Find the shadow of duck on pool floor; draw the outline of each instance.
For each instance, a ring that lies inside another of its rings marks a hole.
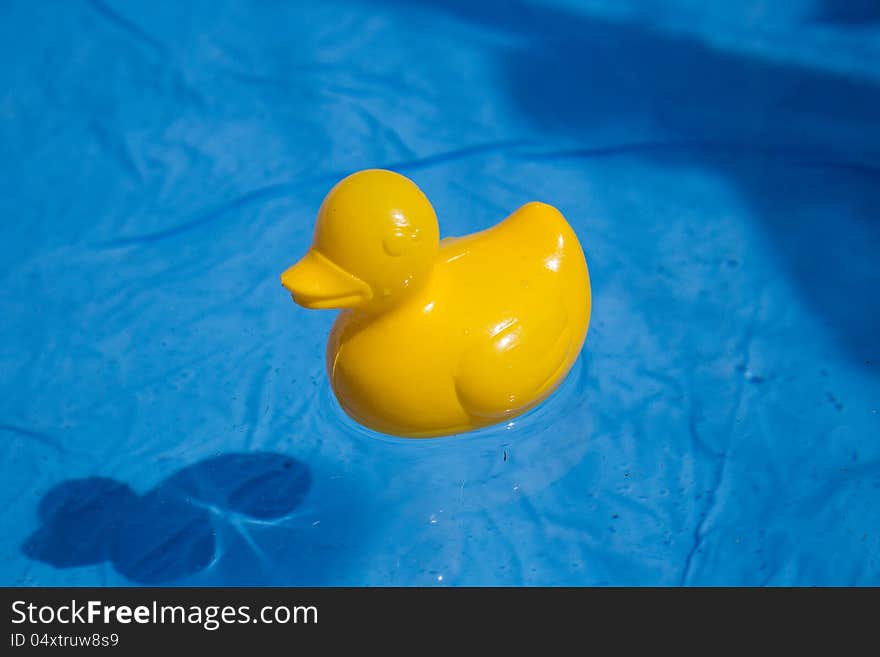
[[[132,581],[143,584],[167,583],[201,572],[213,562],[217,553],[217,531],[221,522],[235,527],[241,523],[276,521],[291,515],[301,504],[311,488],[312,478],[309,466],[288,456],[271,453],[240,454],[232,453],[203,461],[175,473],[141,496],[124,483],[103,477],[91,477],[65,481],[51,489],[41,501],[38,512],[41,525],[22,545],[25,556],[61,568],[90,565],[109,560],[118,572]]]

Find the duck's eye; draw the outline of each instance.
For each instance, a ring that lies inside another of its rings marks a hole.
[[[394,223],[383,240],[383,247],[386,253],[395,257],[402,256],[408,252],[412,244],[418,242],[422,236],[420,229],[405,223]]]

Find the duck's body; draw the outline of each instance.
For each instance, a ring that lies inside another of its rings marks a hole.
[[[336,320],[327,347],[327,366],[334,392],[347,413],[366,426],[385,433],[413,437],[425,437],[459,433],[504,421],[540,403],[558,386],[575,362],[586,336],[592,304],[586,263],[575,233],[557,209],[539,202],[525,205],[496,226],[479,233],[440,241],[429,274],[401,300],[380,309],[355,307],[344,310]]]
[[[458,433],[493,424],[519,414],[544,400],[568,373],[584,342],[590,313],[590,288],[585,260],[575,234],[560,213],[549,205],[529,203],[499,224],[481,233],[442,241],[431,277],[417,293],[387,312],[375,317],[356,310],[344,310],[336,321],[327,347],[327,365],[334,391],[346,411],[358,421],[381,432],[418,437]]]

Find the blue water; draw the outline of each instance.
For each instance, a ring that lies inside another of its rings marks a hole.
[[[880,585],[880,6],[875,0],[708,3],[698,1],[436,2],[27,2],[0,5],[0,527],[0,585],[248,584],[461,585],[469,584]],[[281,288],[277,276],[306,250],[316,209],[332,183],[350,171],[379,165],[410,175],[434,202],[445,236],[486,228],[528,200],[543,200],[562,208],[584,244],[593,282],[593,320],[583,354],[561,389],[546,404],[511,424],[459,437],[421,441],[387,438],[360,428],[340,412],[323,372],[323,347],[333,314],[300,309]]]

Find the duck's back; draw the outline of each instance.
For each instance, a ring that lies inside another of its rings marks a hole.
[[[440,268],[454,289],[460,285],[473,292],[461,301],[472,306],[474,319],[482,317],[493,325],[511,313],[525,318],[536,306],[563,305],[569,324],[583,326],[583,335],[574,337],[579,349],[585,335],[591,307],[590,283],[583,252],[574,231],[557,209],[544,203],[532,202],[523,206],[498,224],[484,231],[463,237],[443,240],[440,247]]]

